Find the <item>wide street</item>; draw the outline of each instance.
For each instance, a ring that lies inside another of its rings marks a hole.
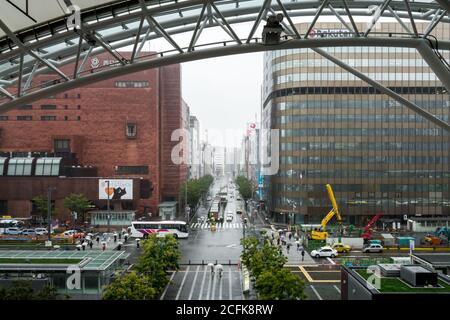
[[[227,206],[225,212],[233,211],[233,221],[217,225],[217,231],[211,231],[209,222],[200,222],[200,216],[207,216],[208,204],[197,211],[197,215],[193,218],[188,239],[179,239],[180,247],[182,254],[180,270],[171,274],[171,282],[166,288],[160,298],[166,300],[198,300],[203,299],[210,300],[240,300],[250,298],[242,294],[242,277],[237,265],[241,251],[240,240],[244,234],[242,217],[236,213],[237,191],[229,192]],[[288,255],[284,247],[283,251],[288,257],[287,268],[306,281],[305,291],[309,299],[315,300],[330,299],[336,300],[340,298],[340,271],[327,259],[320,261],[307,256],[303,262],[299,253],[293,246]],[[264,227],[263,219],[259,215],[254,217],[249,216],[249,225],[246,229],[247,235],[253,228],[258,229]],[[224,270],[222,278],[215,274],[207,267],[208,263],[218,263],[224,265]],[[229,179],[224,177],[216,181],[211,191],[212,198],[223,186],[228,184]],[[326,268],[317,266],[321,264],[330,264]]]

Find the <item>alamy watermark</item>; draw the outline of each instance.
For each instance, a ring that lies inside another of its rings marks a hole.
[[[65,11],[67,15],[69,15],[67,18],[67,28],[70,30],[80,30],[81,28],[81,10],[79,6],[75,5],[69,5],[71,6],[66,6]]]
[[[81,288],[81,270],[78,265],[70,265],[66,270],[66,274],[70,275],[67,278],[66,282],[66,286],[67,290],[80,290]]]
[[[368,266],[366,270],[367,274],[370,274],[366,281],[368,288],[373,288],[379,290],[381,289],[381,270],[380,266],[376,265],[370,265],[372,266]]]

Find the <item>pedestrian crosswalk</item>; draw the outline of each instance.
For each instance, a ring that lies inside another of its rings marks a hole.
[[[237,223],[229,222],[226,222],[222,223],[217,223],[216,226],[217,229],[242,229],[242,223],[235,222]],[[204,222],[206,223],[194,223],[189,227],[192,229],[207,229],[211,228],[211,224],[208,222]]]

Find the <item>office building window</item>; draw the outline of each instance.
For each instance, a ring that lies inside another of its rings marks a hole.
[[[126,134],[128,138],[135,138],[137,135],[137,125],[132,123],[128,123],[126,127]]]
[[[8,116],[0,115],[0,121],[6,121],[10,118]]]
[[[78,105],[77,108],[79,111],[81,109],[81,105]]]
[[[24,116],[17,116],[17,120],[20,121],[30,121],[32,120],[32,116],[31,115],[28,115]]]
[[[81,116],[77,116],[77,121],[80,121],[81,120]]]
[[[44,115],[45,116],[41,116],[41,120],[44,121],[56,121],[56,116],[52,116]]]
[[[2,176],[4,171],[5,165],[6,159],[8,159],[4,157],[0,157],[0,176]]]
[[[149,87],[149,82],[147,81],[116,81],[115,86],[118,88],[140,88]]]
[[[32,105],[22,105],[21,107],[20,105],[18,109],[21,110],[30,110],[32,109]]]
[[[119,174],[149,174],[149,171],[148,166],[118,166],[116,170],[116,173]]]
[[[66,122],[68,120],[68,116],[65,116],[64,119]]]
[[[61,159],[63,158],[39,158],[36,160],[36,164],[35,175],[38,176],[57,176],[59,175]]]
[[[44,110],[53,110],[57,109],[56,105],[41,105],[41,109]]]
[[[10,176],[30,176],[31,174],[33,158],[11,158],[9,161],[8,166],[8,170],[7,175]]]
[[[70,152],[70,140],[68,139],[56,139],[54,142],[55,153],[56,152]]]

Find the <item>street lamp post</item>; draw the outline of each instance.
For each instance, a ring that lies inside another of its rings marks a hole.
[[[110,187],[110,181],[108,180],[106,181],[107,185],[107,229],[108,227],[107,232],[110,233],[110,224],[111,220],[110,207],[110,193],[109,195]]]
[[[48,229],[48,241],[52,241],[51,240],[52,222],[51,220],[52,202],[51,204],[52,195],[52,191],[54,191],[57,189],[54,187],[49,187],[47,191],[47,211]]]

